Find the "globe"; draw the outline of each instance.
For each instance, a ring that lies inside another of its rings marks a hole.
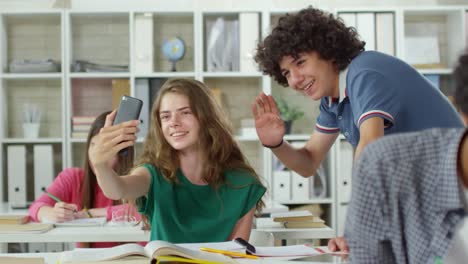
[[[185,44],[183,40],[181,38],[177,37],[173,37],[164,41],[162,47],[162,52],[165,57],[172,63],[172,71],[176,71],[176,62],[183,58],[185,51]]]

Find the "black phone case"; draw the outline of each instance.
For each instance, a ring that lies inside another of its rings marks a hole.
[[[117,124],[127,121],[132,120],[138,120],[139,118],[143,103],[140,99],[124,95],[121,99],[119,106],[117,110],[117,113],[113,123],[114,125]],[[119,155],[124,156],[128,155],[128,149],[126,148],[119,151]]]

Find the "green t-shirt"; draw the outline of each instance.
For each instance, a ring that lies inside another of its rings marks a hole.
[[[224,173],[226,182],[216,191],[208,185],[194,185],[185,177],[180,169],[176,172],[180,183],[170,183],[151,165],[145,163],[144,167],[148,169],[151,175],[151,184],[146,197],[140,197],[137,201],[139,212],[147,216],[151,225],[151,233],[150,240],[163,240],[175,243],[218,242],[227,240],[238,220],[251,210],[261,198],[266,190],[254,177],[247,172],[238,170],[234,171],[228,171]]]

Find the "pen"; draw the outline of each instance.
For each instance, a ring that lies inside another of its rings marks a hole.
[[[235,242],[246,248],[246,250],[247,254],[255,254],[256,250],[254,246],[245,240],[239,237],[238,237],[234,239],[234,243]]]
[[[259,257],[254,255],[250,255],[238,252],[229,251],[216,249],[202,247],[200,250],[208,252],[217,253],[221,253],[221,254],[233,257],[240,257],[254,259],[258,259]]]
[[[44,190],[45,195],[46,194],[51,198],[57,202],[62,202],[62,200],[61,200],[57,197],[46,190]],[[72,211],[75,213],[78,211],[75,209]]]

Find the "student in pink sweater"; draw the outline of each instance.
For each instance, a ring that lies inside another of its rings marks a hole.
[[[110,112],[105,112],[98,116],[92,125],[87,138],[85,158],[86,161],[83,168],[68,168],[59,173],[55,180],[46,190],[61,200],[63,202],[57,202],[44,193],[44,194],[31,205],[29,209],[29,215],[35,221],[41,222],[45,219],[56,222],[62,222],[72,220],[77,218],[98,217],[107,217],[108,221],[112,219],[112,212],[129,215],[135,215],[138,221],[140,217],[130,204],[124,204],[120,201],[110,199],[105,196],[97,182],[93,167],[89,161],[89,152],[94,146],[95,137],[104,125],[106,117]],[[123,176],[132,167],[133,163],[134,151],[132,146],[127,155],[114,157],[110,162],[115,170],[119,170]],[[110,242],[98,242],[87,245],[81,242],[78,246],[85,247],[109,247],[121,244]]]

